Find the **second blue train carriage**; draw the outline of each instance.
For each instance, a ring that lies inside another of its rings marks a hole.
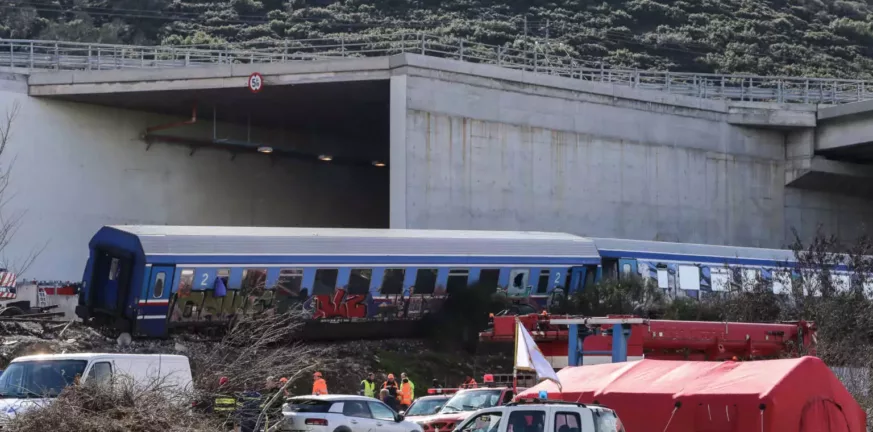
[[[556,288],[580,290],[600,264],[600,257],[592,240],[561,233],[462,231],[150,226],[107,226],[98,231],[89,243],[90,255],[85,271],[77,314],[88,322],[148,336],[165,337],[172,328],[221,323],[244,311],[287,307],[296,302],[303,303],[314,319],[372,321],[414,320],[438,309],[448,292],[476,283],[506,291],[507,295],[530,297],[542,303]]]

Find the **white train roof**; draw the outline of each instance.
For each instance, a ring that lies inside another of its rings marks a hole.
[[[697,258],[729,259],[753,260],[783,262],[795,261],[794,251],[788,250],[742,247],[681,243],[603,238],[591,238],[602,256],[616,256],[625,253],[629,257],[638,257],[642,255],[674,257],[678,260],[687,260]]]
[[[392,255],[494,256],[600,258],[594,243],[591,239],[563,233],[533,232],[377,229],[240,227],[160,226],[138,225],[106,226],[95,236],[95,240],[105,241],[119,235],[136,237],[146,255]]]

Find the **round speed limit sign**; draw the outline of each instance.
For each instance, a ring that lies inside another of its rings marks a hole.
[[[248,81],[248,88],[254,93],[258,93],[262,89],[264,84],[262,75],[259,73],[254,73],[249,76]]]

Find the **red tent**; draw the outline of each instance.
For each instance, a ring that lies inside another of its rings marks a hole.
[[[804,357],[799,359],[769,360],[746,362],[706,362],[650,360],[566,368],[557,373],[563,385],[563,393],[552,382],[544,382],[520,394],[519,398],[536,398],[541,390],[548,391],[549,397],[586,403],[599,403],[616,410],[628,432],[866,432],[866,414],[828,367],[817,357]]]

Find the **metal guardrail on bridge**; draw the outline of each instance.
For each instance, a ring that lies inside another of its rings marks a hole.
[[[482,44],[451,37],[417,33],[385,36],[361,36],[351,35],[333,38],[260,42],[222,46],[147,46],[96,44],[30,40],[0,40],[0,67],[29,70],[87,70],[171,68],[234,63],[268,63],[318,60],[334,58],[384,56],[402,53],[413,53],[477,63],[493,64],[503,67],[596,82],[607,83],[708,99],[742,101],[790,103],[837,104],[873,99],[873,82],[842,79],[688,73],[607,68],[593,63],[547,53],[538,42],[527,48]]]

